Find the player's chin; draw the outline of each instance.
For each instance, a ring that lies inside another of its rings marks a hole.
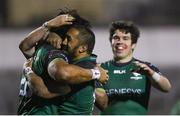
[[[124,58],[124,55],[121,53],[115,53],[114,55],[116,59],[120,59]]]

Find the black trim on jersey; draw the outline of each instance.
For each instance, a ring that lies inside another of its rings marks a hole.
[[[48,67],[49,63],[53,60],[57,58],[61,58],[68,63],[70,62],[70,59],[68,55],[66,54],[68,53],[63,52],[65,51],[59,50],[55,49],[57,50],[52,50],[48,52],[47,56],[45,58],[45,66]]]
[[[156,67],[150,63],[148,62],[143,61],[133,58],[128,62],[124,63],[118,63],[113,60],[111,61],[114,66],[116,66],[121,67],[129,64],[133,62],[134,61],[140,61],[138,62],[143,63],[147,65],[154,71],[160,74],[161,74],[160,70]]]
[[[93,61],[88,60],[90,61],[82,61],[77,63],[76,65],[81,66],[79,67],[90,69],[95,67],[96,63],[97,62]]]
[[[133,59],[136,61],[140,61],[138,62],[143,63],[150,67],[152,70],[160,74],[161,74],[160,70],[149,62],[139,60],[137,59]]]
[[[134,58],[132,59],[128,62],[124,63],[118,63],[113,60],[112,59],[112,64],[115,66],[120,67],[130,64],[133,60],[134,62]]]

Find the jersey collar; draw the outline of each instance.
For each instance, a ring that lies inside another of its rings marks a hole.
[[[135,58],[132,58],[129,62],[123,63],[117,63],[113,60],[112,59],[112,64],[119,67],[127,65],[133,62],[134,60],[135,62]]]
[[[96,62],[97,56],[98,55],[92,54],[89,56],[78,59],[74,61],[71,62],[74,64],[76,64],[83,61],[91,61]]]

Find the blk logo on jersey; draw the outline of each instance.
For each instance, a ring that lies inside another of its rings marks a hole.
[[[125,74],[126,72],[126,70],[114,70],[114,72],[112,73],[117,74]]]

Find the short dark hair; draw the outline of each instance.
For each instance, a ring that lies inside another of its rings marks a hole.
[[[127,34],[128,32],[131,33],[132,41],[132,43],[137,43],[137,41],[140,35],[140,32],[138,28],[134,23],[130,21],[125,21],[121,20],[119,21],[115,21],[111,23],[110,32],[110,38],[109,36],[110,43],[112,41],[112,37],[116,30],[118,29],[122,30],[121,29],[126,31]]]
[[[58,15],[67,14],[68,14],[74,17],[76,19],[73,21],[73,25],[84,25],[86,27],[90,28],[91,26],[88,20],[87,20],[78,14],[77,10],[68,8],[63,8],[65,9],[60,9],[60,11]]]
[[[75,9],[65,8],[64,9],[60,9],[60,10],[57,16],[65,14],[68,14],[74,17],[76,19],[74,20],[72,25],[66,25],[56,28],[51,29],[50,31],[54,32],[64,39],[67,32],[73,25],[84,25],[86,27],[91,28],[91,26],[89,22],[89,20],[88,22],[85,18],[81,17]]]
[[[79,35],[78,36],[80,40],[80,44],[83,44],[88,46],[87,52],[89,53],[87,54],[91,54],[94,48],[95,42],[95,35],[91,29],[85,26],[81,25],[75,25],[71,28],[74,28],[78,30],[79,31]]]

